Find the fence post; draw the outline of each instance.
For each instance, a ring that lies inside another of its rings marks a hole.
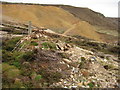
[[[32,32],[32,26],[31,28],[32,24],[30,20],[29,23],[28,28],[28,32],[29,36]]]

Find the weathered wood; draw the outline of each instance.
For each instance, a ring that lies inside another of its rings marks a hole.
[[[31,21],[29,21],[28,30],[28,31],[29,36],[32,32],[32,28],[31,25],[32,25]]]

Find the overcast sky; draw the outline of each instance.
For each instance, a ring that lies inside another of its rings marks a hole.
[[[31,3],[47,4],[59,4],[70,5],[80,7],[87,7],[97,12],[99,12],[103,14],[107,17],[118,17],[118,3],[120,0],[0,0],[3,1],[16,2]]]

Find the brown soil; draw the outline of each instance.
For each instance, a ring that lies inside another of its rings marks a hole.
[[[57,7],[52,5],[45,6],[47,5],[34,5],[16,4],[2,4],[3,14],[3,18],[2,16],[3,21],[13,21],[27,24],[29,22],[27,21],[32,21],[32,24],[38,27],[43,27],[48,28],[58,33],[63,33],[67,35],[79,35],[92,39],[100,41],[106,41],[106,38],[103,38],[101,39],[102,36],[95,31],[96,28],[95,28],[91,25],[108,28],[109,26],[109,29],[115,29],[116,25],[117,24],[113,24],[112,20],[108,18],[105,18],[102,14],[98,13],[95,12],[89,9],[83,8],[77,8],[69,6],[61,6]]]

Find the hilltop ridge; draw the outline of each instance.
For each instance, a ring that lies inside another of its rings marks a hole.
[[[6,21],[13,21],[17,22],[26,23],[30,20],[31,20],[33,25],[40,27],[45,27],[50,29],[58,33],[64,33],[69,32],[70,29],[77,23],[76,27],[73,30],[72,29],[70,34],[67,33],[67,35],[72,35],[70,36],[76,35],[78,35],[86,37],[90,39],[94,39],[95,40],[104,42],[108,41],[111,42],[109,38],[106,37],[110,37],[110,38],[112,37],[104,32],[105,30],[106,32],[106,28],[112,30],[114,31],[112,32],[117,32],[115,31],[116,29],[116,24],[114,24],[108,19],[101,14],[99,13],[97,13],[87,8],[82,8],[69,6],[61,5],[52,5],[30,4],[26,4],[20,3],[22,4],[16,3],[5,3],[5,1],[2,5],[3,11],[3,22]],[[85,26],[83,25],[87,25],[90,27]],[[112,36],[114,40],[114,38],[117,38]],[[19,9],[19,10],[17,9],[18,7]],[[82,24],[82,25],[80,24],[81,22]],[[110,31],[108,30],[107,30],[108,32]],[[81,32],[85,31],[84,32],[84,33]],[[84,20],[84,24],[83,22]],[[114,28],[115,30],[113,30]],[[73,35],[72,34],[73,31]],[[104,38],[103,36],[104,34]],[[90,32],[92,33],[89,33]]]

